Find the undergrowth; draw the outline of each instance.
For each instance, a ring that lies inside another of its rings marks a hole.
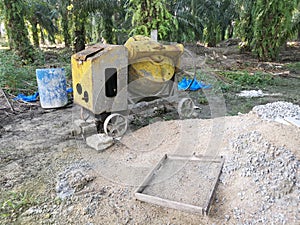
[[[0,215],[1,221],[16,221],[17,218],[30,207],[37,204],[38,202],[36,198],[26,192],[8,192],[6,196],[1,198],[0,203]]]
[[[234,85],[242,88],[244,87],[246,88],[251,87],[262,88],[273,84],[273,76],[269,74],[261,72],[250,73],[247,71],[223,71],[225,72],[220,72],[220,75],[224,77],[231,85]]]
[[[35,62],[30,64],[24,65],[21,59],[12,51],[2,49],[4,50],[0,50],[0,87],[10,93],[15,95],[19,93],[28,94],[32,94],[38,90],[36,78],[36,69],[41,68],[57,67],[61,67],[65,68],[67,80],[71,80],[71,74],[70,57],[71,55],[68,50],[54,51],[51,52],[51,57],[48,57],[50,51],[40,51],[36,54],[37,58]],[[55,65],[51,62],[56,61]]]
[[[300,62],[295,62],[293,63],[289,63],[285,65],[285,68],[291,71],[292,72],[296,73],[300,73]]]

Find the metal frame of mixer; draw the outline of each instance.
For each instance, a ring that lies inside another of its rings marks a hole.
[[[98,124],[103,125],[103,131],[110,136],[117,137],[124,135],[128,127],[128,116],[129,112],[134,106],[138,102],[150,96],[146,94],[140,93],[134,93],[129,90],[131,85],[135,85],[134,81],[128,83],[128,63],[127,50],[124,46],[118,45],[96,45],[72,56],[72,71],[74,95],[74,102],[82,107],[81,116],[83,120],[91,115],[95,118]],[[162,88],[154,95],[150,97],[160,98],[170,102],[178,103],[177,110],[181,118],[190,117],[194,111],[194,104],[192,100],[186,96],[180,97],[180,93],[177,89],[177,74],[175,73],[172,79],[164,83]]]

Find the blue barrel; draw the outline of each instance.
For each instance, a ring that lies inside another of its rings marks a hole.
[[[42,108],[57,108],[62,107],[66,105],[68,101],[68,98],[66,88],[66,83],[65,72],[64,68],[51,68],[47,69],[36,69],[36,75],[39,93],[40,99],[40,103]]]

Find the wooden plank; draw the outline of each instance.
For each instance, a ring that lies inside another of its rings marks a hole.
[[[218,171],[218,175],[215,179],[213,183],[213,188],[208,196],[208,197],[206,202],[207,204],[204,208],[205,213],[206,211],[206,215],[208,214],[213,197],[214,197],[215,191],[217,187],[217,186],[221,173],[224,163],[224,158],[222,158],[221,164],[219,166]]]
[[[161,167],[164,163],[166,159],[167,161],[167,154],[164,155],[164,156],[154,168],[154,169],[151,170],[142,183],[135,192],[139,193],[143,192],[145,188],[149,185],[150,181],[154,178],[153,177],[156,173]]]
[[[205,213],[202,207],[192,205],[174,201],[166,199],[163,199],[159,197],[147,195],[140,193],[135,193],[135,196],[138,200],[161,206],[164,207],[185,211],[193,213],[199,213],[203,215],[205,214]]]
[[[213,199],[217,185],[222,169],[224,162],[224,158],[220,157],[206,156],[200,156],[192,155],[194,156],[174,155],[168,155],[166,154],[155,167],[146,177],[141,186],[136,190],[135,195],[136,199],[150,203],[159,205],[165,207],[186,211],[194,213],[200,213],[203,215],[208,215],[211,203]],[[151,183],[155,178],[162,166],[167,162],[172,163],[172,160],[181,161],[199,162],[210,163],[219,163],[218,167],[215,170],[217,174],[213,181],[211,185],[211,189],[208,189],[208,194],[206,199],[204,198],[203,206],[197,206],[173,200],[165,199],[157,196],[153,196],[153,194],[147,194],[143,193],[145,190]]]
[[[177,155],[168,155],[167,157],[171,160],[186,160],[191,161],[208,162],[218,163],[222,162],[222,158],[220,157],[209,156],[195,155],[191,156]]]

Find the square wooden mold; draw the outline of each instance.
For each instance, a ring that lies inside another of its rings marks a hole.
[[[210,207],[223,165],[224,161],[223,157],[192,156],[170,155],[165,155],[161,160],[149,174],[144,181],[135,192],[136,199],[161,206],[195,213],[199,213],[203,215],[208,215]]]

